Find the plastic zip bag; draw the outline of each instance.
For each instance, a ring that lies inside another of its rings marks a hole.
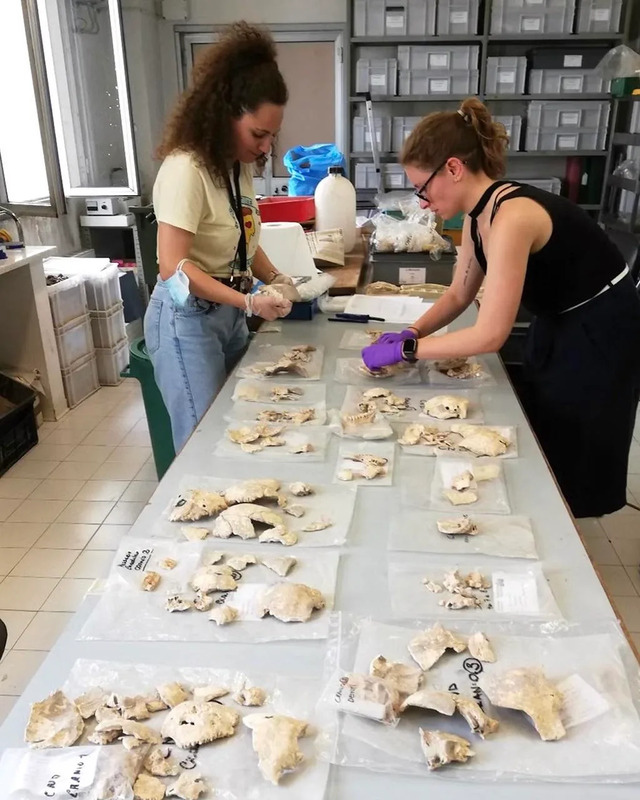
[[[618,45],[610,50],[603,58],[594,70],[595,73],[608,80],[619,78],[634,77],[640,74],[640,55],[626,45]]]

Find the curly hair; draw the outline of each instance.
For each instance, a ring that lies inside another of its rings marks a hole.
[[[506,150],[509,140],[503,125],[495,121],[484,104],[473,96],[462,101],[459,111],[434,112],[423,118],[413,130],[404,145],[399,162],[404,165],[412,165],[422,168],[433,169],[450,157],[455,156],[465,159],[470,171],[476,173],[482,170],[491,178],[498,178],[505,173]]]
[[[166,124],[162,141],[157,150],[157,158],[162,159],[176,151],[192,152],[218,183],[227,184],[230,163],[235,158],[235,147],[232,122],[247,112],[253,113],[264,103],[284,106],[288,99],[288,90],[276,63],[276,46],[268,30],[242,22],[235,23],[225,30],[218,42],[210,46],[194,65],[191,84],[178,100]]]

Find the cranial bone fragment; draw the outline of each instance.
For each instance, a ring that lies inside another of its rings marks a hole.
[[[455,699],[457,709],[469,725],[472,732],[479,735],[482,738],[495,732],[499,726],[499,722],[486,714],[475,700],[467,697],[460,696],[456,696]]]
[[[474,476],[478,482],[492,480],[498,477],[500,473],[500,468],[498,464],[489,464],[485,465],[474,466]]]
[[[233,697],[234,701],[240,705],[250,707],[255,707],[264,705],[267,695],[266,691],[264,689],[257,687],[253,687],[249,688],[245,687],[236,693]]]
[[[240,718],[239,714],[231,708],[218,704],[193,701],[185,701],[172,709],[164,720],[162,727],[162,737],[172,739],[178,747],[189,748],[233,735]]]
[[[201,591],[198,591],[195,598],[193,602],[193,606],[197,611],[204,612],[209,611],[212,607],[214,603],[214,598],[211,596]]]
[[[272,558],[263,558],[261,563],[266,567],[282,577],[285,577],[297,562],[296,558],[292,557],[274,557]]]
[[[287,531],[283,525],[279,525],[268,529],[259,536],[259,542],[264,543],[280,543],[286,546],[291,546],[297,543],[298,537],[296,533],[292,531]]]
[[[325,601],[321,592],[304,584],[284,583],[277,583],[266,590],[262,600],[263,615],[269,614],[284,622],[305,622],[309,620],[314,610],[325,608]]]
[[[231,574],[232,570],[226,565],[213,565],[215,566],[202,567],[198,569],[191,579],[190,584],[194,590],[207,594],[216,591],[234,591],[237,587],[237,583]]]
[[[468,515],[463,515],[459,516],[438,520],[436,524],[439,532],[448,535],[454,534],[457,535],[476,535],[478,531],[477,527],[473,522]]]
[[[344,481],[349,481],[353,480],[354,476],[354,471],[349,469],[343,469],[337,472],[337,476],[339,480]]]
[[[208,686],[198,687],[194,688],[193,695],[195,701],[209,702],[225,696],[229,694],[229,688],[213,685]]]
[[[453,762],[465,762],[475,754],[467,740],[456,735],[440,731],[431,731],[420,728],[421,746],[426,759],[428,768],[434,770]]]
[[[298,375],[304,377],[308,377],[308,371],[299,360],[285,357],[281,357],[278,361],[260,366],[257,365],[251,368],[253,372],[269,377],[274,375],[286,373]]]
[[[222,493],[226,501],[229,505],[241,503],[252,503],[258,500],[265,499],[276,499],[280,488],[280,481],[273,479],[253,479],[231,486]]]
[[[144,761],[144,768],[152,775],[160,777],[164,777],[177,776],[180,772],[178,764],[170,758],[170,748],[163,746],[154,746],[149,752]]]
[[[450,489],[444,489],[443,492],[444,496],[454,505],[463,505],[475,503],[478,499],[478,492],[474,489],[466,489],[462,490]]]
[[[225,554],[223,551],[206,551],[203,555],[201,560],[202,566],[209,566],[214,565],[218,563],[224,558]]]
[[[467,450],[479,456],[485,456],[496,457],[505,454],[510,443],[506,438],[493,428],[466,424],[453,424],[452,431],[459,434],[464,438],[457,444],[460,449]]]
[[[211,532],[210,529],[204,527],[188,526],[182,526],[180,530],[183,536],[189,541],[199,541],[203,540],[209,536]]]
[[[333,525],[333,521],[327,517],[323,517],[319,520],[313,521],[306,523],[302,530],[302,531],[307,532],[315,532],[327,529]]]
[[[156,777],[142,773],[136,778],[133,788],[134,796],[135,800],[162,800],[165,796],[165,785]]]
[[[235,621],[238,617],[239,613],[237,609],[231,606],[224,604],[226,605],[216,605],[212,610],[209,617],[210,620],[215,622],[219,626],[225,625]]]
[[[444,591],[443,586],[431,580],[423,579],[423,583],[427,590],[433,593],[440,593]]]
[[[191,774],[185,771],[180,776],[174,783],[168,786],[166,793],[166,797],[177,797],[183,800],[197,800],[200,796],[208,791],[208,786],[199,774]]]
[[[303,516],[306,512],[306,508],[299,504],[288,504],[284,506],[284,510],[286,514],[299,518]]]
[[[462,594],[462,591],[467,585],[466,581],[456,568],[445,573],[443,580],[443,586],[448,591],[455,594]]]
[[[155,591],[161,581],[161,577],[158,573],[153,571],[148,571],[145,575],[142,581],[142,589],[148,592]]]
[[[163,559],[159,562],[159,566],[163,569],[168,571],[172,570],[177,566],[178,562],[172,558],[168,557]]]
[[[82,694],[74,700],[75,705],[82,718],[86,720],[94,716],[98,708],[102,706],[104,703],[106,693],[104,689],[100,687],[95,687]]]
[[[314,447],[311,442],[305,441],[307,442],[300,442],[299,444],[295,445],[290,448],[289,452],[293,454],[303,454],[310,453],[314,452]]]
[[[189,695],[181,684],[175,682],[171,682],[157,687],[157,692],[162,701],[170,708],[172,708],[184,702],[189,699]]]
[[[249,454],[253,454],[259,452],[261,452],[264,448],[263,444],[249,443],[241,443],[240,446],[241,450]]]
[[[245,555],[238,555],[227,559],[226,566],[229,566],[233,570],[241,572],[249,565],[258,563],[255,556],[251,554],[247,554]]]
[[[465,419],[467,415],[469,403],[468,399],[462,397],[449,395],[439,395],[422,402],[422,412],[434,418],[443,420],[456,418],[461,419]]]
[[[410,642],[408,646],[410,655],[423,670],[429,670],[441,657],[447,649],[451,649],[458,653],[463,652],[467,647],[466,641],[443,627],[440,623],[436,623],[430,628],[417,634]]]
[[[466,470],[453,478],[451,482],[451,488],[459,492],[468,489],[474,489],[478,487],[472,472],[468,470]]]
[[[308,731],[308,723],[291,717],[276,715],[251,714],[243,718],[243,724],[252,730],[252,743],[254,751],[258,754],[258,764],[263,777],[277,786],[284,772],[295,770],[304,760],[304,756],[298,746],[298,739],[306,735]]]
[[[479,572],[477,571],[471,571],[466,577],[466,583],[468,587],[479,590],[488,589],[491,587],[491,581]]]
[[[63,692],[58,690],[42,701],[31,704],[30,714],[25,733],[25,742],[38,749],[53,747],[70,747],[78,740],[84,729],[84,721],[75,704]]]
[[[154,744],[161,744],[161,738],[159,734],[147,725],[131,720],[119,719],[121,720],[113,719],[98,723],[93,734],[111,734],[115,732],[116,736],[122,734],[132,740],[136,740],[136,743],[130,742],[129,750],[143,743]]]
[[[456,594],[452,597],[440,600],[438,605],[450,610],[459,610],[467,608],[477,608],[481,606],[479,599],[474,596],[467,596],[460,594]]]
[[[288,485],[289,490],[294,496],[301,497],[312,495],[315,493],[313,488],[310,484],[302,482],[294,482]]]
[[[422,671],[401,662],[396,662],[388,661],[384,656],[380,655],[371,662],[369,671],[372,676],[383,679],[397,690],[401,695],[411,695],[418,691],[423,679],[423,675]]]
[[[546,677],[540,668],[518,668],[492,678],[483,688],[493,705],[522,711],[529,716],[540,736],[545,741],[562,739],[566,734],[560,715],[564,701],[562,693]]]
[[[261,434],[257,427],[245,426],[237,429],[227,429],[227,437],[233,442],[237,444],[251,444],[257,442],[257,440],[261,438]]]
[[[449,377],[460,379],[476,378],[482,377],[483,371],[481,364],[475,361],[471,361],[465,357],[457,357],[434,362],[436,369]]]
[[[443,715],[451,716],[455,713],[456,707],[456,697],[453,693],[449,692],[426,689],[423,689],[411,695],[405,699],[400,708],[401,711],[405,711],[409,707],[417,707],[435,711]]]
[[[271,390],[271,397],[272,401],[278,402],[294,400],[298,397],[303,396],[304,392],[302,388],[290,386],[273,386]]]
[[[171,613],[176,612],[182,612],[190,610],[193,606],[193,600],[189,599],[179,594],[172,594],[167,596],[167,599],[165,603],[165,609]]]
[[[468,638],[468,648],[471,655],[483,662],[488,663],[495,663],[496,657],[489,641],[485,635],[481,632],[477,632]]]
[[[216,492],[210,492],[198,489],[193,489],[180,493],[175,503],[172,511],[169,517],[170,521],[195,521],[206,517],[210,517],[215,515],[226,508],[227,504],[223,496]]]
[[[119,706],[124,719],[139,720],[144,720],[149,718],[151,714],[148,708],[147,701],[145,697],[139,695],[132,697],[125,697],[121,699]]]
[[[243,539],[255,538],[257,534],[253,523],[257,522],[272,527],[278,526],[285,527],[284,521],[281,515],[272,510],[260,505],[247,503],[232,506],[225,511],[215,520],[212,532],[213,536],[221,538],[228,538],[233,535],[238,536]]]

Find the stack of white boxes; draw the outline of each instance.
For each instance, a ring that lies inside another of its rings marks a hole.
[[[119,270],[117,266],[112,265],[100,271],[84,275],[97,364],[99,383],[104,386],[117,385],[124,379],[119,375],[129,362],[128,342],[126,332],[123,305],[120,289]]]
[[[99,388],[96,356],[93,343],[91,322],[88,310],[84,276],[76,275],[48,287],[51,310],[65,393],[69,407],[73,408]]]

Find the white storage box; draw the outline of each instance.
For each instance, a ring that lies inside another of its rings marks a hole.
[[[619,32],[622,6],[622,0],[578,0],[578,10],[576,28],[576,33],[596,33]],[[635,0],[629,0],[632,4]]]
[[[91,325],[89,316],[85,315],[56,330],[55,334],[61,369],[71,369],[76,362],[94,354],[94,348]]]
[[[87,314],[87,300],[83,276],[72,276],[63,281],[48,287],[48,292],[54,328],[61,328],[69,323]]]
[[[77,405],[100,388],[98,380],[97,367],[95,355],[92,354],[74,365],[71,369],[64,369],[61,371],[64,389],[68,404],[71,409]]]
[[[480,0],[438,0],[437,21],[437,35],[475,35],[478,31],[478,17]]]
[[[382,181],[384,188],[391,190],[407,188],[411,187],[401,165],[397,164],[383,164],[381,168]],[[355,169],[355,185],[356,189],[377,189],[377,178],[374,164],[370,163],[358,163]]]
[[[479,72],[475,70],[468,71],[464,70],[449,71],[427,70],[399,70],[399,96],[441,95],[446,96],[464,96],[477,94],[479,82]]]
[[[520,146],[522,126],[522,117],[515,115],[510,116],[495,116],[494,120],[503,124],[509,137],[509,143],[508,150],[511,152],[516,152],[520,151]]]
[[[90,311],[106,311],[114,307],[114,305],[122,300],[120,288],[120,270],[116,265],[112,265],[95,274],[85,275],[87,300]]]
[[[97,348],[95,351],[97,366],[99,383],[103,386],[114,386],[120,384],[123,379],[120,375],[121,371],[125,369],[129,362],[129,344],[127,338],[111,348]]]
[[[592,94],[607,93],[610,88],[610,81],[605,80],[591,70],[565,69],[534,69],[530,71],[529,84],[529,95],[544,94]]]
[[[369,92],[373,95],[395,96],[397,92],[397,60],[390,58],[384,59],[358,59],[356,66],[356,93],[365,93]]]
[[[356,153],[371,152],[371,137],[367,118],[363,117],[355,117],[353,120],[353,149]],[[377,147],[379,152],[386,153],[390,151],[391,147],[391,118],[386,116],[375,116],[374,121]]]
[[[119,303],[111,309],[103,312],[95,311],[90,313],[94,347],[103,349],[115,347],[118,344],[126,337],[126,331],[122,301]]]
[[[421,117],[415,117],[394,117],[392,125],[392,151],[396,153],[400,153],[406,140],[411,132],[420,121]]]
[[[492,0],[490,34],[523,34],[564,33],[572,33],[575,5],[575,0]]]
[[[524,93],[527,63],[526,57],[488,57],[487,64],[486,93],[490,95],[511,95]]]
[[[435,0],[354,0],[354,36],[394,36],[417,35],[434,35],[435,31],[436,5]]]
[[[458,46],[422,45],[417,46],[401,45],[398,48],[398,66],[400,70],[425,70],[432,71],[435,77],[439,71],[448,72],[459,70],[478,70],[479,46],[475,45]]]

